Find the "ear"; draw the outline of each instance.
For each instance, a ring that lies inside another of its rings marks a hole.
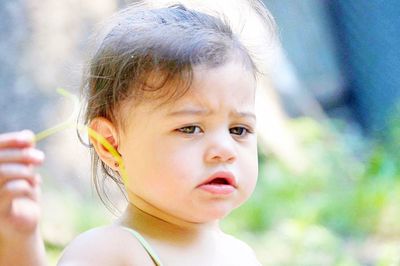
[[[105,138],[118,152],[118,137],[117,130],[113,123],[109,120],[103,117],[96,117],[90,122],[89,127]],[[116,160],[109,150],[102,145],[99,141],[92,137],[90,137],[90,141],[92,144],[96,152],[101,160],[114,170],[118,170],[118,166],[115,166]]]

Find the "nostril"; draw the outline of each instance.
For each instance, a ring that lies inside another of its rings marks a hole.
[[[218,141],[216,139],[211,142],[213,143],[209,143],[208,149],[205,152],[205,159],[207,162],[214,163],[232,163],[235,161],[236,157],[236,150],[234,144],[228,139],[223,139],[219,138]]]
[[[206,160],[210,162],[218,162],[231,163],[235,161],[235,155],[231,153],[218,153],[220,154],[215,154],[207,156],[206,155],[207,159]]]

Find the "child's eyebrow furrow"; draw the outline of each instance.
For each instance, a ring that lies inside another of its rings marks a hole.
[[[174,111],[170,113],[167,114],[168,117],[179,116],[198,116],[211,115],[215,112],[201,109],[181,109],[183,110]],[[229,114],[236,117],[240,117],[253,120],[256,121],[256,116],[254,113],[250,112],[233,111]]]
[[[240,112],[234,111],[236,112],[232,112],[234,116],[242,117],[245,118],[249,118],[255,120],[256,120],[256,115],[254,113],[250,112]]]
[[[208,115],[212,113],[213,112],[202,109],[181,109],[183,110],[174,111],[167,114],[167,116],[180,116],[191,115],[195,116]]]

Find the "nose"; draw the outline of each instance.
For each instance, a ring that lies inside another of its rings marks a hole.
[[[235,145],[236,145],[230,134],[224,134],[218,133],[220,134],[214,134],[207,139],[206,149],[205,154],[205,161],[208,163],[232,163],[236,161],[237,157],[237,153]]]

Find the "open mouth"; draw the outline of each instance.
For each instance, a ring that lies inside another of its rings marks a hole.
[[[219,185],[217,184],[225,185],[223,184],[227,185],[230,185],[229,181],[227,179],[223,178],[217,178],[213,179],[209,182],[206,184],[212,184]]]
[[[231,187],[232,189],[236,189],[237,187],[236,179],[234,175],[230,172],[222,171],[215,173],[208,178],[201,184],[200,183],[199,187],[205,187],[203,186],[212,187],[219,187],[220,189],[224,187],[227,188],[227,187]]]
[[[206,181],[199,185],[199,188],[215,196],[220,196],[225,197],[230,195],[236,191],[237,187],[236,180],[233,174],[229,172],[217,172],[209,177]]]

